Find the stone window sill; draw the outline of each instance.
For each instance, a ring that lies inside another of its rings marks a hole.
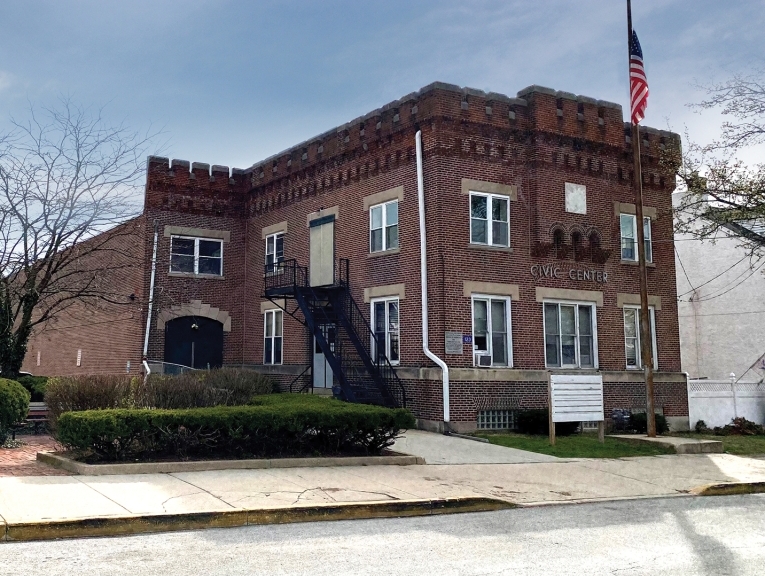
[[[633,266],[639,266],[639,262],[638,261],[628,260],[620,260],[620,263],[624,265]],[[656,264],[653,262],[646,262],[646,266],[648,267],[655,268]]]
[[[395,255],[400,253],[400,247],[398,248],[388,250],[371,252],[366,256],[369,258],[378,257],[382,256]]]
[[[469,243],[467,248],[474,249],[501,252],[509,253],[513,253],[513,247],[498,246],[486,245],[483,244]]]
[[[225,277],[221,275],[205,274],[200,274],[181,272],[172,272],[172,271],[167,274],[171,277],[182,278],[205,279],[225,280]]]

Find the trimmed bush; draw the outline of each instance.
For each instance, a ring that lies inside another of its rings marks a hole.
[[[15,381],[0,378],[0,445],[6,440],[9,429],[13,424],[24,421],[28,414],[30,394],[22,385]]]
[[[50,378],[46,386],[45,399],[49,412],[49,423],[54,430],[61,414],[70,411],[81,411],[97,409],[108,409],[128,407],[133,405],[134,391],[140,383],[140,378],[123,375],[90,375],[86,376],[77,376]]]
[[[31,402],[43,402],[48,377],[42,376],[23,375],[16,378],[16,381],[20,383],[25,389],[31,393]]]
[[[547,408],[542,409],[529,409],[519,411],[517,417],[517,429],[519,433],[533,435],[549,435],[549,412]],[[556,436],[567,436],[576,433],[579,427],[580,422],[560,422],[556,424]]]
[[[195,371],[173,376],[151,375],[146,383],[139,376],[117,375],[97,375],[51,378],[47,386],[45,400],[48,405],[50,422],[54,429],[62,412],[102,409],[131,408],[181,409],[227,405],[246,405],[253,396],[273,392],[273,383],[268,377],[253,371],[227,368],[208,371]]]
[[[647,433],[647,416],[645,412],[640,413],[632,413],[630,419],[630,426],[636,433],[643,434]],[[667,423],[666,417],[660,414],[655,415],[656,430],[657,434],[663,434],[669,432],[669,427]]]
[[[169,456],[178,458],[197,457],[276,457],[308,455],[361,454],[377,454],[390,445],[402,430],[413,427],[415,418],[407,410],[346,403],[338,400],[302,395],[279,394],[254,399],[250,406],[223,406],[180,410],[116,409],[65,413],[59,418],[56,438],[67,447],[90,452],[98,460],[148,459]]]

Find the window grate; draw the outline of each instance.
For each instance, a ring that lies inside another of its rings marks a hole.
[[[507,430],[512,430],[516,428],[516,410],[505,410],[496,409],[494,410],[482,410],[478,412],[477,429],[484,429]]]

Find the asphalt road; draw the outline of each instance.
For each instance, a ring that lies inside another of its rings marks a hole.
[[[658,499],[518,509],[500,512],[401,519],[310,523],[110,538],[0,544],[0,574],[85,575],[172,575],[308,574],[313,575],[378,574],[432,576],[462,575],[593,574],[761,575],[765,573],[765,495]]]

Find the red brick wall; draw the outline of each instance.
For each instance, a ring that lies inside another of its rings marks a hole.
[[[143,277],[143,247],[146,231],[143,217],[138,217],[106,233],[107,241],[103,242],[104,234],[85,243],[84,249],[88,251],[88,245],[98,243],[101,247],[85,258],[81,265],[83,269],[97,272],[104,293],[109,293],[116,304],[102,300],[76,303],[57,315],[54,319],[35,328],[29,344],[22,370],[38,375],[48,376],[104,373],[125,373],[128,361],[132,372],[137,373],[141,371],[141,351],[143,332],[143,311],[146,304]],[[81,349],[81,365],[77,367],[77,351]],[[39,351],[40,365],[36,364]],[[105,268],[111,269],[104,273]]]

